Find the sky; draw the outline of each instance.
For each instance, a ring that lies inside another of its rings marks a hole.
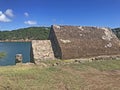
[[[120,27],[120,0],[0,0],[0,30],[13,30],[17,29],[22,28],[37,26],[50,26],[54,24],[61,25],[65,25],[84,26],[91,26],[106,27],[115,28]]]

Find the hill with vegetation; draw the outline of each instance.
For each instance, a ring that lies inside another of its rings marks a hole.
[[[116,29],[112,29],[112,30],[120,40],[120,28],[114,28]]]
[[[7,31],[0,31],[0,40],[9,40],[7,41],[12,40],[47,40],[49,35],[50,29],[50,27],[30,27],[28,28],[24,28],[15,30]],[[120,28],[115,28],[113,29],[112,30],[120,40]]]
[[[0,40],[44,40],[48,39],[50,28],[51,27],[28,27],[30,28],[25,28],[16,30],[8,31],[0,31]]]

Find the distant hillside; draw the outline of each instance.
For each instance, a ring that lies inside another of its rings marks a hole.
[[[30,28],[25,28],[16,30],[8,31],[0,31],[0,40],[40,40],[38,39],[43,40],[44,40],[48,39],[50,28],[51,27],[28,27]]]
[[[120,40],[120,28],[114,28],[116,29],[112,29],[112,30]]]
[[[47,40],[49,35],[50,27],[30,27],[28,28],[24,28],[16,30],[8,31],[0,31],[0,40]],[[120,28],[114,28],[116,29],[112,29],[112,30],[120,40]]]

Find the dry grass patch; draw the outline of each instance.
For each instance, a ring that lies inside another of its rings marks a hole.
[[[98,62],[100,61],[82,63],[78,64],[69,64],[54,66],[52,66],[41,68],[41,66],[34,66],[36,65],[28,66],[23,65],[19,66],[14,66],[0,67],[0,90],[120,90],[120,84],[119,86],[120,80],[120,60],[116,61],[117,60],[113,61],[113,60],[111,61],[106,61]]]

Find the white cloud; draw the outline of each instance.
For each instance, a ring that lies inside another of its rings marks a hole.
[[[29,14],[26,12],[23,14],[27,17],[29,17]]]
[[[10,22],[12,20],[10,19],[3,13],[2,12],[1,10],[0,13],[0,22]]]
[[[36,25],[38,23],[35,21],[27,20],[29,21],[25,21],[24,23],[30,25]]]
[[[7,9],[5,12],[6,15],[10,17],[13,17],[14,16],[13,11],[12,9]]]

